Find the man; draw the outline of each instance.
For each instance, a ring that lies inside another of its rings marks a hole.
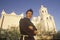
[[[23,40],[23,35],[28,35],[24,37],[24,40],[36,40],[34,39],[34,35],[38,34],[37,33],[37,29],[36,28],[30,20],[31,19],[33,14],[33,10],[31,9],[30,9],[26,11],[26,17],[20,20],[19,24],[20,30],[20,32],[22,36],[21,36],[20,40]]]

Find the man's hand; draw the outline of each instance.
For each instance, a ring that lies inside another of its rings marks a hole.
[[[29,29],[33,30],[33,26],[29,26]]]
[[[33,30],[33,26],[29,26],[29,29]],[[36,29],[34,32],[34,34],[37,34],[38,33]]]

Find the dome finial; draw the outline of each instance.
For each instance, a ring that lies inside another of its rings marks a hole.
[[[5,13],[4,9],[3,9],[1,14],[4,15]]]
[[[41,7],[44,7],[42,4]]]

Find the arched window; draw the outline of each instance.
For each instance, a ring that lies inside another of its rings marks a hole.
[[[42,17],[41,20],[43,20]]]
[[[46,9],[45,12],[46,14]]]
[[[44,13],[43,9],[42,12],[43,13]]]
[[[51,16],[50,19],[51,20],[52,20]]]
[[[48,17],[47,18],[48,20]]]

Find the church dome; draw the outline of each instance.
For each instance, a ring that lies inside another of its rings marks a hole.
[[[14,12],[12,12],[11,15],[16,15],[16,13]]]

